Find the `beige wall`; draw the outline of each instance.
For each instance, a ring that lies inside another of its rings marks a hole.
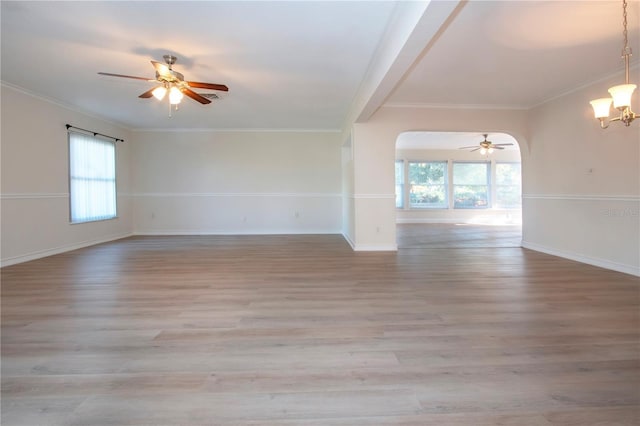
[[[526,111],[518,111],[478,109],[460,109],[383,107],[366,123],[356,123],[353,127],[354,177],[353,214],[355,219],[354,246],[355,250],[397,250],[395,230],[396,219],[394,174],[395,146],[398,134],[408,131],[437,131],[505,133],[510,134],[518,141],[522,157],[523,168],[526,167],[528,147],[526,137]]]
[[[2,85],[1,90],[2,109],[1,114],[1,198],[1,257],[3,266],[37,258],[129,235],[132,229],[132,215],[129,195],[131,135],[127,130],[104,121]],[[125,139],[126,143],[117,143],[117,157],[118,219],[71,225],[69,219],[68,158],[67,123],[79,127]]]
[[[636,120],[629,128],[619,123],[612,123],[609,129],[601,130],[587,101],[606,95],[607,88],[620,82],[620,76],[574,92],[533,109],[530,113],[530,132],[531,159],[524,173],[524,208],[528,215],[523,227],[523,246],[628,273],[640,275],[640,120]],[[637,102],[633,109],[639,111]]]
[[[2,265],[14,263],[132,234],[211,233],[343,233],[356,250],[394,250],[397,213],[394,204],[394,177],[395,143],[399,134],[406,131],[444,131],[503,132],[514,136],[520,146],[523,175],[523,246],[640,276],[640,119],[627,128],[616,123],[603,132],[591,115],[588,100],[602,95],[616,78],[571,93],[528,111],[384,107],[366,123],[354,123],[349,144],[338,133],[304,132],[130,132],[118,126],[2,85]],[[117,147],[119,218],[111,221],[73,225],[68,221],[68,188],[66,123],[127,139]]]
[[[355,223],[353,203],[354,188],[353,187],[353,146],[350,134],[343,143],[342,150],[342,233],[346,240],[353,246],[355,227]]]
[[[531,110],[508,110],[383,107],[366,123],[354,123],[354,197],[355,237],[353,245],[356,250],[393,250],[395,246],[394,172],[395,142],[399,134],[405,131],[444,131],[503,132],[514,136],[520,145],[523,176],[523,246],[556,255],[640,276],[640,146],[639,119],[628,128],[614,122],[609,130],[602,131],[593,116],[588,101],[601,95],[619,79],[611,79],[563,96]]]
[[[134,133],[133,153],[134,232],[138,234],[267,234],[290,233],[340,233],[342,209],[341,180],[341,149],[340,134],[331,132],[287,132],[141,131]]]

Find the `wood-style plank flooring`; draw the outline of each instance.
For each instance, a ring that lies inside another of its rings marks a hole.
[[[422,248],[443,249],[466,248],[517,248],[521,246],[522,234],[522,229],[520,225],[482,225],[462,223],[454,224],[403,224],[397,225],[397,244],[400,249],[409,248]]]
[[[133,237],[2,269],[2,425],[435,425],[470,426],[640,425],[640,279],[515,247],[415,248],[386,253],[353,252],[340,235],[310,236],[239,236]]]

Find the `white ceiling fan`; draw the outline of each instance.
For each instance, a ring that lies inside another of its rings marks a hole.
[[[505,146],[512,146],[512,143],[507,143],[495,144],[488,140],[487,141],[488,134],[483,134],[484,140],[479,143],[479,145],[470,146],[458,148],[461,149],[470,149],[470,152],[474,152],[480,150],[480,154],[484,155],[493,153],[495,149],[499,150],[503,150]]]

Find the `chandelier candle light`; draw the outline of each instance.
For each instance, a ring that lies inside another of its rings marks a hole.
[[[622,57],[625,63],[625,84],[614,86],[607,90],[611,94],[611,98],[603,98],[589,101],[593,108],[595,116],[600,122],[601,128],[606,129],[609,124],[605,121],[620,121],[628,127],[634,119],[639,116],[631,110],[631,101],[632,95],[637,86],[629,83],[629,59],[632,54],[632,49],[628,46],[627,25],[627,1],[623,0],[623,32],[624,44],[622,52]],[[620,112],[620,116],[609,119],[610,108],[612,101],[615,108]]]

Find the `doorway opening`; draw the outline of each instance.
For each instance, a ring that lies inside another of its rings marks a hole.
[[[398,248],[461,248],[478,247],[485,248],[520,247],[522,236],[522,189],[521,156],[518,142],[511,136],[504,133],[411,131],[400,134],[396,141],[395,160],[396,206],[396,237]]]

